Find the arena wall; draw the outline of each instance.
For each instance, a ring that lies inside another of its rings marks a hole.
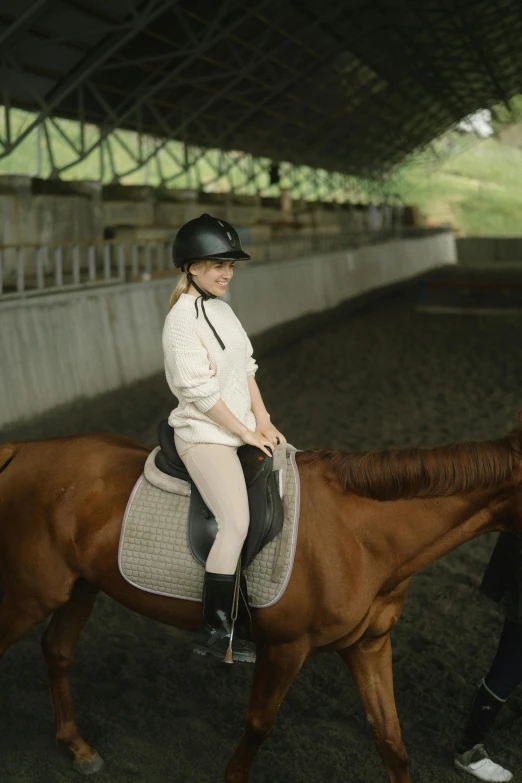
[[[484,236],[459,237],[456,242],[458,262],[462,266],[475,267],[513,265],[522,265],[522,238],[515,236],[506,237]]]
[[[168,278],[9,301],[0,304],[0,428],[41,414],[63,404],[109,391],[153,375],[163,368],[161,332],[174,279]],[[308,314],[326,311],[363,294],[407,279],[438,266],[456,262],[455,240],[449,232],[423,238],[393,241],[351,250],[238,269],[228,299],[249,334],[254,336]]]

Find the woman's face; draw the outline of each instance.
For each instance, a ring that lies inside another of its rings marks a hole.
[[[206,292],[218,296],[222,296],[226,292],[228,284],[232,278],[234,273],[234,261],[228,261],[224,262],[214,262],[207,270],[205,262],[196,263],[191,266],[190,271],[199,287]],[[198,294],[194,288],[193,294]]]

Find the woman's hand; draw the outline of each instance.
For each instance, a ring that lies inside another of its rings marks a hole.
[[[272,451],[268,449],[273,449],[272,442],[268,439],[262,436],[260,432],[256,431],[254,432],[245,427],[245,429],[240,436],[244,443],[250,445],[257,447],[270,457],[272,456]]]
[[[264,438],[270,442],[274,449],[279,444],[287,443],[286,438],[272,425],[270,421],[263,423],[258,423],[257,425],[256,432],[263,438]]]

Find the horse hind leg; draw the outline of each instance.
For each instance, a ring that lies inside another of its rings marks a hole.
[[[84,741],[80,734],[74,717],[70,686],[69,670],[75,655],[80,634],[91,613],[99,590],[81,578],[74,586],[69,601],[54,613],[51,621],[42,638],[42,647],[48,670],[55,722],[56,740],[73,754],[73,768],[81,774],[89,775],[99,771],[104,766],[104,762],[97,752]]]

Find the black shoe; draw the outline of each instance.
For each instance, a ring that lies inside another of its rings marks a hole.
[[[224,575],[205,572],[205,576],[203,596],[203,631],[206,639],[194,648],[197,653],[205,655],[209,654],[224,659],[229,649],[233,623],[231,618],[235,581],[235,575]],[[232,639],[232,660],[255,663],[255,647],[252,643],[241,638],[236,632],[243,630],[240,623],[238,628],[234,627],[234,631]]]
[[[478,745],[482,746],[488,732],[492,726],[505,701],[498,698],[486,685],[482,678],[475,692],[470,708],[464,733],[459,744],[456,749],[457,755],[461,755],[473,749]]]

